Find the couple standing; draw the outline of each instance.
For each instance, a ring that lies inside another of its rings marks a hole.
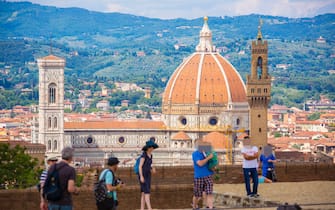
[[[207,155],[203,148],[209,144],[200,140],[197,144],[197,149],[192,155],[194,167],[194,190],[193,201],[192,205],[193,209],[198,209],[198,203],[203,196],[204,195],[207,208],[211,209],[215,208],[213,206],[214,199],[213,194],[213,180],[212,176],[214,173],[209,167],[209,162],[213,157],[213,152]],[[258,188],[258,172],[257,174],[259,152],[257,147],[251,145],[250,137],[246,137],[243,142],[244,146],[241,152],[243,156],[243,172],[247,196],[252,197],[257,197],[259,196],[257,192]],[[253,181],[253,186],[252,191],[250,185],[250,177]]]
[[[138,178],[140,183],[141,195],[141,210],[144,210],[145,204],[149,210],[152,210],[150,199],[151,183],[151,173],[155,173],[157,171],[152,166],[152,153],[154,149],[158,148],[158,145],[153,141],[150,140],[146,142],[146,145],[142,149],[143,153],[140,157]],[[105,180],[106,180],[106,184],[109,194],[110,199],[106,199],[106,201],[97,204],[98,210],[116,210],[118,205],[117,194],[117,190],[123,186],[123,182],[115,183],[114,173],[116,172],[119,162],[119,160],[115,157],[110,157],[108,160],[108,168],[103,171],[100,175],[99,180],[101,180],[104,178],[104,174],[107,173]]]

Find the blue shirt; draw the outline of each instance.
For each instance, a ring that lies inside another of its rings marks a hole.
[[[274,155],[272,153],[271,155],[266,157],[262,154],[260,157],[260,161],[262,162],[262,174],[265,178],[267,173],[268,168],[274,168],[274,164],[272,162],[268,162],[268,160],[274,160],[276,159]]]
[[[197,163],[197,161],[205,159],[205,158],[204,154],[197,150],[198,151],[193,152],[192,157],[194,165],[194,178],[200,178],[209,176],[213,174],[214,172],[210,170],[209,171],[208,162],[204,165],[203,166],[199,166]]]
[[[99,179],[99,180],[103,179],[104,174],[107,173],[105,178],[105,182],[106,184],[110,184],[113,185],[114,180],[113,173],[108,169],[106,169],[100,174]],[[113,197],[115,201],[116,199],[117,201],[117,195],[116,191],[111,191],[108,193],[108,197]]]

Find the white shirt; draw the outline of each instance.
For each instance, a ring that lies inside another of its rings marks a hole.
[[[242,154],[247,154],[245,155],[251,156],[257,153],[258,153],[258,148],[255,146],[244,146],[241,151]],[[256,168],[258,167],[258,163],[257,158],[252,160],[247,160],[243,158],[243,168]]]

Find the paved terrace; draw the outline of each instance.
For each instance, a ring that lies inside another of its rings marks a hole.
[[[303,210],[335,210],[335,181],[312,181],[310,182],[281,182],[266,184],[260,184],[259,189],[260,199],[250,199],[245,196],[245,191],[244,184],[217,184],[213,187],[216,193],[216,209],[232,209],[236,210],[247,209],[272,210],[276,210],[279,204],[298,204]],[[248,205],[252,205],[241,207],[244,205]]]

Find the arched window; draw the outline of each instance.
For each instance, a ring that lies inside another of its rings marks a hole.
[[[236,120],[236,125],[239,125],[240,123],[240,119],[238,117]]]
[[[49,141],[48,139],[48,146],[47,150],[50,151],[51,151],[52,145],[50,144],[52,144],[50,139]]]
[[[52,120],[50,116],[48,119],[48,128],[51,129],[52,125]]]
[[[49,85],[48,90],[48,101],[51,105],[52,104],[56,103],[56,84],[53,83]]]
[[[53,149],[55,151],[57,151],[57,145],[58,147],[57,143],[57,140],[54,140]]]
[[[258,57],[257,64],[257,74],[260,79],[262,75],[262,57]]]
[[[58,127],[57,122],[57,117],[54,117],[53,128],[57,128]]]

